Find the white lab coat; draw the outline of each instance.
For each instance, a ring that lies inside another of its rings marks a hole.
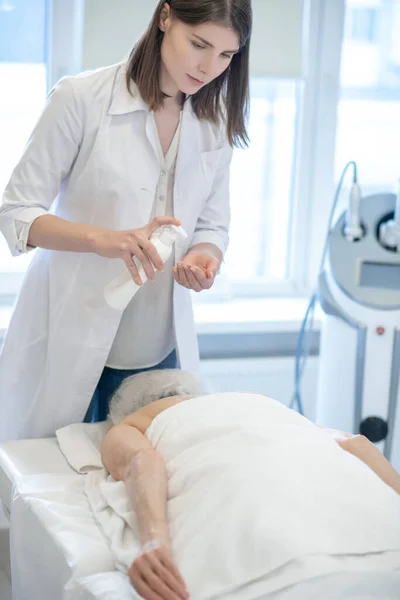
[[[124,63],[61,80],[51,93],[47,104],[5,192],[0,212],[0,227],[14,255],[25,250],[18,236],[18,226],[50,211],[65,219],[117,230],[138,228],[149,222],[160,169],[156,141],[146,105],[136,92],[134,98],[128,93],[125,83]],[[0,440],[50,436],[58,428],[83,419],[109,353],[122,313],[107,306],[103,294],[104,287],[123,269],[123,261],[103,258],[91,253],[73,253],[38,249],[25,277],[0,357]],[[213,243],[225,252],[228,240],[229,212],[229,168],[232,152],[222,128],[196,118],[189,99],[184,106],[174,189],[174,213],[188,233],[188,240],[176,244],[176,261],[182,260],[190,246],[203,242]],[[180,367],[195,371],[198,366],[198,350],[189,290],[174,283],[174,324]]]

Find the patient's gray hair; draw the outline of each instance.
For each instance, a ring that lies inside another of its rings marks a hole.
[[[161,370],[155,370],[145,371],[126,378],[117,390],[110,401],[108,418],[114,424],[118,423],[130,414],[156,400],[177,395],[199,396],[207,393],[205,382],[202,381],[200,377],[190,372],[177,369],[163,369]]]

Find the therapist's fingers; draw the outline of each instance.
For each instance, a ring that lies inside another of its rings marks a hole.
[[[176,265],[173,269],[173,274],[176,281],[176,282],[184,287],[188,287],[188,283],[186,277],[182,278],[184,274],[183,274],[181,269],[180,271]]]
[[[127,267],[131,274],[133,279],[138,285],[142,285],[142,281],[139,274],[138,269],[135,263],[134,258],[136,257],[143,267],[144,270],[148,279],[152,281],[154,280],[154,268],[146,252],[137,244],[131,251],[126,251],[123,256],[124,261]]]
[[[204,270],[200,268],[195,266],[190,266],[192,267],[189,267],[191,272],[193,276],[201,287],[203,289],[207,289],[207,288],[210,284],[210,279],[214,279],[209,277],[208,277]]]
[[[140,243],[143,250],[149,258],[154,266],[157,270],[162,272],[164,269],[164,264],[162,259],[159,254],[154,245],[150,240],[141,237]]]
[[[184,265],[182,265],[188,284],[190,289],[194,290],[195,292],[199,292],[203,290],[204,289],[202,285],[201,285],[195,275],[192,271],[191,267]]]
[[[200,291],[210,289],[213,284],[215,277],[211,271],[205,271],[204,269],[194,266],[186,266],[186,269],[189,269],[192,276],[200,287]]]
[[[178,264],[174,269],[176,270],[177,278],[176,278],[178,283],[184,287],[189,288],[189,283],[186,276],[185,270]]]
[[[133,259],[135,257],[128,255],[130,254],[126,254],[123,258],[124,261],[126,266],[129,271],[132,278],[137,285],[141,286],[143,283],[141,278],[138,272],[138,269]]]
[[[154,217],[150,223],[143,228],[146,232],[148,238],[150,238],[153,233],[160,227],[167,225],[173,225],[180,226],[182,222],[173,217],[167,216],[158,216]]]
[[[190,283],[187,274],[186,270],[182,264],[180,263],[179,262],[177,266],[178,268],[180,278],[185,286],[186,287],[190,289]]]

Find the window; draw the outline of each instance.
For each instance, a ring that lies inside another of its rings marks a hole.
[[[375,8],[369,8],[356,6],[349,9],[346,25],[346,37],[354,41],[372,43],[376,40],[378,24],[379,10]]]
[[[47,37],[46,33],[47,13],[47,0],[28,0],[10,1],[0,0],[0,81],[5,83],[1,86],[0,103],[0,185],[0,191],[5,188],[11,173],[21,154],[45,101],[47,86]],[[31,254],[12,259],[2,235],[0,237],[0,292],[15,293],[20,281],[18,274],[24,271],[31,259]]]
[[[241,284],[244,293],[246,284],[259,282],[263,283],[285,281],[288,276],[288,263],[290,252],[290,242],[289,238],[293,193],[293,175],[295,164],[295,146],[298,121],[299,99],[299,87],[295,81],[274,81],[254,79],[251,83],[251,114],[249,131],[251,142],[249,149],[235,151],[231,171],[231,208],[232,212],[231,243],[227,253],[223,273],[236,288]]]
[[[18,161],[34,126],[44,106],[48,89],[65,75],[81,71],[83,6],[82,0],[6,0],[0,0],[0,80],[3,84],[1,88],[0,101],[0,198],[12,171]],[[0,234],[0,299],[5,296],[7,301],[17,293],[21,283],[23,275],[33,256],[34,252],[18,257],[12,257],[3,237]]]
[[[360,183],[364,195],[382,191],[391,191],[396,189],[400,170],[398,155],[398,141],[400,137],[400,45],[398,34],[400,23],[400,2],[388,0],[376,2],[373,10],[376,24],[376,35],[362,38],[362,44],[350,26],[355,12],[366,15],[371,12],[371,1],[346,0],[347,11],[341,75],[341,97],[339,102],[336,159],[336,171],[337,177],[347,161],[353,159],[358,163]]]
[[[220,275],[210,291],[193,297],[196,302],[227,300],[237,298],[266,296],[275,291],[285,295],[290,285],[290,260],[292,245],[291,231],[295,196],[296,145],[302,101],[302,83],[295,80],[280,80],[253,78],[251,82],[251,107],[249,127],[250,147],[245,149],[235,149],[232,161],[230,186],[231,202],[231,216],[230,243]]]

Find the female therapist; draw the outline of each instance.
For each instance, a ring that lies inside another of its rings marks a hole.
[[[249,51],[252,20],[251,0],[171,0],[158,3],[151,23],[126,62],[61,80],[54,88],[6,189],[0,211],[0,227],[14,256],[38,247],[23,284],[0,356],[0,440],[52,436],[57,428],[84,420],[101,420],[106,416],[109,397],[126,376],[148,368],[177,367],[195,371],[198,365],[198,351],[189,290],[199,292],[212,286],[228,243],[229,213],[229,168],[233,146],[247,144],[246,121],[249,93]],[[123,312],[107,306],[103,289],[126,268],[136,283],[141,283],[133,258],[139,259],[149,279]],[[180,222],[188,234],[188,239],[175,245],[175,258],[164,265],[149,238],[160,225]]]

